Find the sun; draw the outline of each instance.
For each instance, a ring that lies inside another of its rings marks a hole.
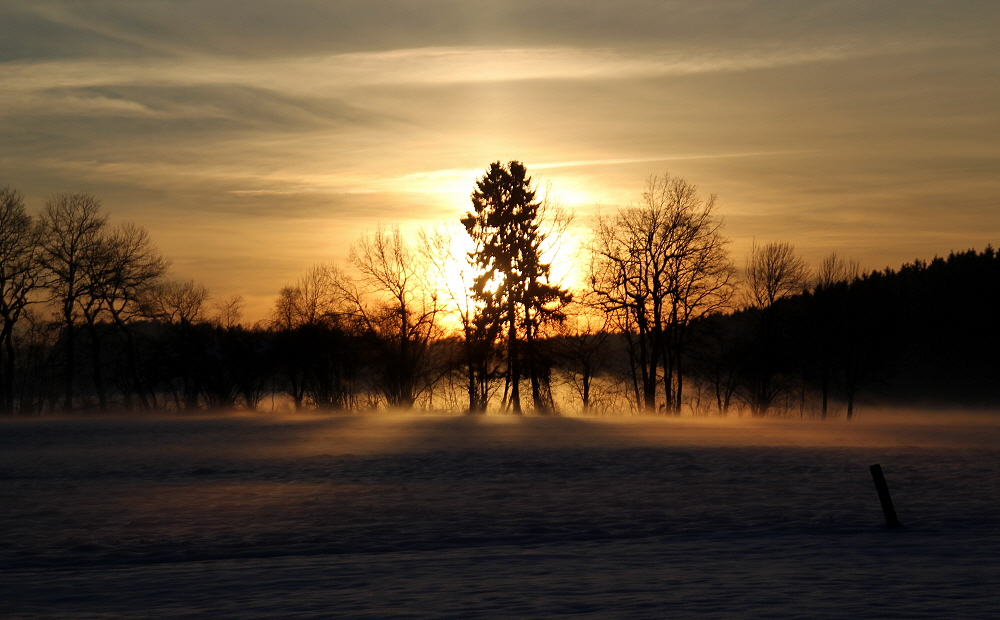
[[[426,286],[441,309],[438,318],[443,329],[449,333],[459,333],[463,325],[463,316],[466,321],[475,313],[476,303],[472,291],[473,282],[478,275],[476,267],[470,263],[469,257],[475,250],[475,245],[462,226],[457,224],[442,224],[422,231],[420,236],[421,250],[427,257],[426,276]],[[573,227],[567,227],[546,239],[541,249],[543,262],[550,265],[549,282],[570,290],[576,297],[585,279],[586,262],[580,259],[585,234]],[[500,283],[499,275],[492,284],[487,284],[487,289],[495,289]]]

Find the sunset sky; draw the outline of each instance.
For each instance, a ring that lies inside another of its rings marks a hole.
[[[204,282],[216,296],[243,294],[249,320],[263,317],[280,288],[320,260],[344,261],[352,240],[382,222],[411,230],[428,223],[455,221],[467,210],[474,181],[493,160],[520,159],[555,199],[575,211],[578,230],[585,231],[596,208],[611,209],[637,199],[648,176],[669,170],[715,195],[739,264],[752,241],[789,240],[814,265],[831,250],[858,259],[869,270],[1000,241],[1000,2],[841,1],[737,2],[670,1],[624,2],[210,1],[192,2],[3,2],[0,6],[0,184],[18,187],[36,213],[53,193],[84,191],[98,195],[115,221],[131,220],[147,228],[172,265],[171,277]]]

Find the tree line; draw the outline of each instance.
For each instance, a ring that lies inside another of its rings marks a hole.
[[[853,416],[858,402],[983,405],[999,401],[996,310],[1000,287],[1000,259],[991,247],[870,273],[832,253],[813,271],[786,241],[754,245],[740,268],[732,255],[713,196],[701,197],[697,187],[673,175],[653,176],[635,204],[596,216],[587,244],[573,258],[581,283],[570,290],[553,275],[553,249],[566,234],[570,218],[538,193],[523,163],[492,163],[472,189],[471,206],[452,231],[438,226],[408,237],[397,228],[380,227],[354,242],[346,264],[319,263],[279,291],[269,317],[253,324],[243,322],[240,297],[213,300],[203,285],[167,279],[168,264],[142,228],[130,223],[112,225],[97,198],[83,193],[52,196],[38,215],[28,215],[19,191],[0,188],[0,409],[7,413],[95,410],[313,409],[348,410],[387,408],[481,412],[715,414]]]

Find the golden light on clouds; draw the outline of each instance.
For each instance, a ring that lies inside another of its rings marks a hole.
[[[668,50],[658,49],[634,51],[610,48],[550,47],[517,48],[477,47],[429,47],[264,60],[204,58],[82,61],[76,60],[6,62],[0,74],[9,88],[4,101],[56,105],[78,105],[86,112],[106,111],[156,115],[162,111],[104,96],[82,97],[67,93],[64,99],[51,98],[50,89],[145,83],[152,84],[217,85],[262,83],[285,92],[311,94],[380,85],[433,85],[503,81],[626,79],[648,77],[759,70],[787,66],[910,53],[968,45],[960,40],[927,42],[883,41],[813,47],[776,42],[764,47],[720,51],[709,49]]]
[[[281,4],[250,1],[235,15],[222,3],[11,2],[0,5],[0,171],[0,183],[18,187],[36,210],[52,192],[87,191],[100,195],[113,217],[144,225],[173,264],[173,277],[203,281],[217,295],[243,294],[249,317],[263,317],[278,290],[318,261],[345,261],[351,242],[380,223],[406,229],[456,221],[468,208],[474,181],[492,161],[522,160],[541,191],[577,216],[566,247],[580,246],[594,213],[637,200],[648,176],[668,171],[697,185],[703,195],[715,194],[738,261],[753,238],[788,240],[813,263],[833,250],[875,268],[996,242],[1000,234],[1000,111],[999,9],[991,4],[808,1],[794,4],[676,2],[573,3],[572,10],[552,2],[352,4],[299,0]],[[552,262],[575,264],[566,249]]]

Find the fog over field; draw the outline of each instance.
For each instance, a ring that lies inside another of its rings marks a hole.
[[[6,618],[229,617],[544,617],[572,614],[584,617],[981,618],[998,614],[1000,531],[1000,422],[988,415],[865,411],[854,422],[731,418],[567,418],[414,414],[149,416],[0,419],[0,615]],[[903,527],[887,529],[868,467],[881,463]]]

